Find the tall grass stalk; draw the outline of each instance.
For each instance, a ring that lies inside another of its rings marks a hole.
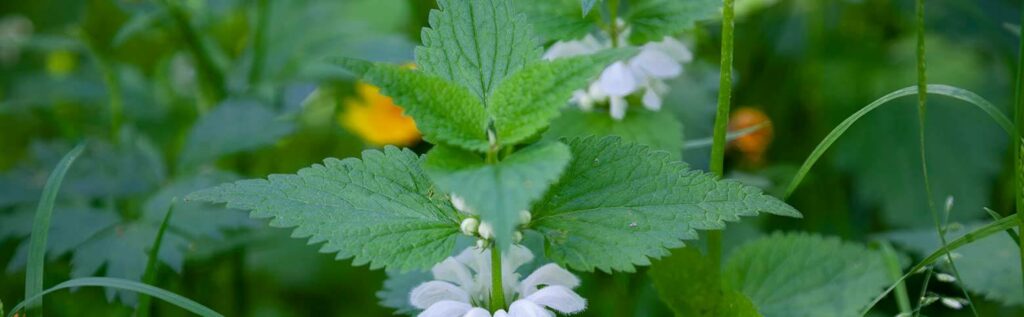
[[[926,150],[926,134],[927,94],[928,94],[924,15],[924,0],[916,0],[916,64],[917,78],[919,150],[922,173],[928,209],[932,215],[934,227],[944,249],[948,244],[946,237],[945,222],[940,222],[938,212],[935,206],[934,195],[931,185]],[[956,277],[958,285],[963,281],[950,252],[947,251],[945,255],[952,271]],[[964,296],[968,300],[970,308],[974,316],[978,316],[975,306],[968,292],[961,284],[961,290]],[[927,273],[921,293],[924,297],[932,272]],[[920,306],[914,312],[915,317],[920,314]],[[947,215],[951,210],[946,210]]]
[[[1024,40],[1020,40],[1020,44],[1016,78],[1015,93],[1014,114],[1016,130],[1016,134],[1012,137],[1013,141],[1014,161],[1013,159],[1014,168],[1015,204],[1018,223],[1018,236],[1024,234],[1024,96],[1021,95],[1024,93]],[[1019,251],[1021,271],[1024,271],[1024,244],[1019,244]],[[1024,5],[1021,5],[1021,16],[1020,31],[1024,33]],[[1022,276],[1022,287],[1024,287],[1024,276]]]
[[[724,161],[729,113],[730,112],[732,79],[734,27],[734,0],[723,0],[722,36],[718,101],[713,134],[713,141],[709,166],[711,172],[720,179],[724,174]],[[708,255],[716,266],[720,267],[722,252],[722,231],[708,231]]]

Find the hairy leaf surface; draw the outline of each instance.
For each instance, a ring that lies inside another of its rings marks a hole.
[[[437,2],[440,9],[431,11],[429,18],[430,28],[424,28],[421,35],[424,46],[417,47],[415,54],[418,66],[426,73],[446,79],[469,89],[482,102],[488,100],[493,90],[508,76],[522,68],[527,62],[538,59],[541,53],[541,49],[534,39],[532,29],[524,16],[516,14],[511,1],[495,0],[478,0],[474,1],[452,0],[441,0]]]
[[[893,281],[886,273],[886,269],[881,252],[870,250],[857,244],[843,242],[836,238],[828,238],[807,234],[776,234],[749,243],[736,249],[727,261],[723,270],[723,277],[729,285],[747,295],[765,317],[860,316],[859,311]]]
[[[478,154],[449,147],[435,147],[427,156],[424,167],[426,171],[439,187],[447,192],[456,194],[464,199],[467,205],[478,212],[482,220],[494,225],[497,242],[506,246],[511,240],[513,229],[518,223],[519,211],[529,209],[531,203],[542,196],[550,184],[558,179],[570,159],[569,147],[557,142],[550,142],[533,145],[518,151],[494,164],[486,164]]]
[[[685,1],[665,0],[641,0],[630,3],[630,7],[625,19],[632,30],[630,41],[636,44],[640,44],[652,41],[659,41],[664,37],[679,33],[693,27],[695,22],[715,18],[720,15],[721,1],[711,0],[689,0]]]
[[[441,261],[452,252],[459,224],[455,211],[445,195],[437,192],[420,168],[422,159],[409,150],[402,150],[388,146],[383,151],[371,150],[363,152],[362,160],[353,158],[341,160],[331,159],[301,170],[297,174],[271,175],[266,179],[243,180],[196,192],[187,197],[191,200],[224,203],[230,208],[249,210],[256,218],[273,218],[269,224],[276,227],[296,227],[292,237],[310,239],[311,243],[325,242],[320,251],[326,253],[337,253],[337,259],[353,258],[354,265],[370,264],[371,269],[385,267],[398,270],[425,269]]]
[[[587,112],[576,109],[568,109],[562,112],[561,116],[555,119],[544,135],[545,139],[554,140],[565,137],[608,136],[620,136],[624,141],[638,143],[669,153],[671,158],[675,160],[681,159],[684,142],[683,126],[674,116],[645,110],[632,111],[622,120],[616,120],[610,117],[607,112]]]
[[[778,199],[764,195],[759,189],[729,180],[717,180],[710,174],[688,169],[684,163],[671,160],[667,153],[653,150],[646,146],[623,142],[618,137],[590,138],[570,138],[566,143],[571,149],[572,159],[564,175],[533,208],[534,220],[531,227],[543,233],[548,240],[547,255],[554,260],[577,270],[633,271],[635,265],[650,265],[650,259],[668,255],[668,249],[683,246],[683,240],[697,239],[697,230],[718,230],[724,228],[726,221],[738,221],[740,216],[754,216],[760,212],[799,217],[799,212]]]
[[[674,250],[671,255],[654,263],[648,272],[660,297],[678,316],[711,317],[722,316],[745,317],[757,317],[761,316],[749,298],[733,289],[723,285],[719,270],[712,261],[695,249],[688,247]]]

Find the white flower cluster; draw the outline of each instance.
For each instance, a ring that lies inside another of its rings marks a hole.
[[[642,91],[641,101],[644,107],[653,111],[659,110],[662,105],[661,96],[668,92],[668,86],[663,81],[680,76],[683,70],[682,64],[692,61],[693,55],[684,44],[673,38],[665,36],[661,41],[647,43],[640,47],[640,52],[632,58],[622,61],[618,61],[605,68],[598,79],[585,90],[579,90],[574,93],[571,101],[585,111],[590,111],[596,104],[608,102],[610,115],[618,121],[625,117],[628,104],[626,97]],[[612,47],[612,41],[606,38],[600,40],[592,35],[588,35],[581,40],[560,41],[552,45],[544,55],[544,58],[550,60],[565,57],[590,54]],[[629,31],[621,20],[617,23],[625,29],[619,35],[618,43],[628,43]]]
[[[454,208],[458,211],[469,216],[460,223],[460,228],[463,233],[469,236],[477,237],[477,247],[482,248],[486,247],[490,240],[494,239],[494,230],[492,225],[486,222],[482,222],[478,219],[479,215],[476,211],[469,207],[462,198],[455,194],[451,194],[450,199]],[[530,212],[526,210],[519,211],[519,224],[526,224],[530,222],[532,216]],[[513,242],[517,243],[522,241],[523,235],[521,231],[514,231]]]
[[[455,257],[450,257],[432,268],[432,273],[435,280],[422,283],[411,291],[409,300],[412,305],[423,310],[418,317],[554,317],[552,310],[566,314],[576,313],[586,309],[586,301],[572,290],[581,282],[570,272],[553,263],[547,264],[539,268],[520,281],[520,277],[516,270],[533,259],[533,255],[527,248],[514,244],[509,251],[502,255],[502,284],[505,297],[512,302],[506,309],[499,309],[492,314],[489,310],[491,286],[491,260],[488,250],[474,247],[468,248]]]

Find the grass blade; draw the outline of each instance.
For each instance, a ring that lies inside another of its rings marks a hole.
[[[898,255],[889,242],[885,241],[881,241],[880,246],[889,273],[893,279],[898,279],[903,274]],[[910,300],[908,296],[908,292],[904,282],[899,282],[895,288],[897,303],[900,313],[906,314],[910,314],[912,309]]]
[[[767,122],[763,122],[752,126],[740,129],[727,133],[726,140],[730,142],[741,137],[748,135],[769,126],[771,124]],[[713,138],[704,138],[687,141],[683,145],[684,150],[707,147],[711,146],[713,143]]]
[[[1014,243],[1018,245],[1018,248],[1020,245],[1020,241],[1018,236],[1013,230],[1008,228],[1008,229],[1004,230]],[[1000,214],[991,209],[987,208],[983,208],[993,219],[997,221],[1003,218]]]
[[[13,307],[6,317],[11,317],[18,311],[26,306],[29,301],[35,301],[40,299],[45,295],[63,289],[83,287],[103,287],[131,291],[142,294],[146,294],[165,301],[195,314],[206,317],[222,317],[222,315],[203,305],[174,293],[149,285],[124,279],[103,277],[89,277],[69,280],[61,283],[29,298]]]
[[[918,89],[913,86],[894,91],[876,100],[850,116],[833,129],[812,152],[800,168],[788,186],[784,198],[790,196],[816,162],[833,143],[861,117],[897,98],[916,94]],[[926,86],[929,94],[940,95],[964,101],[977,107],[987,114],[1011,136],[1014,132],[1014,126],[1008,117],[1001,112],[991,103],[974,93],[964,89],[952,86],[936,84],[931,84]]]
[[[174,198],[163,219],[150,250],[144,275],[143,276],[143,283],[151,285],[156,285],[155,280],[159,262],[158,257],[162,243],[164,234],[167,228],[176,204],[178,198]],[[151,299],[148,295],[142,294],[139,298],[138,305],[136,308],[136,317],[145,317],[149,316]]]
[[[48,233],[56,198],[63,180],[71,165],[84,149],[84,144],[80,144],[74,148],[63,157],[49,176],[46,183],[34,218],[27,259],[25,289],[26,298],[31,298],[43,291],[44,267]],[[28,302],[30,308],[41,307],[42,302]],[[40,316],[42,311],[37,311]]]
[[[1017,220],[1013,217],[1006,217],[974,230],[954,240],[950,241],[948,245],[940,248],[929,255],[910,269],[892,285],[885,290],[861,311],[861,316],[865,316],[868,312],[891,292],[904,282],[908,277],[921,271],[925,268],[946,255],[947,252],[951,252],[961,247],[989,236],[993,234],[1017,226]]]

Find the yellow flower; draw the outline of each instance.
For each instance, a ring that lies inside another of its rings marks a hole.
[[[59,78],[64,77],[71,73],[77,67],[77,62],[76,57],[73,52],[66,50],[57,50],[47,54],[46,61],[46,71],[51,75]]]
[[[381,94],[378,87],[360,82],[355,85],[358,98],[349,98],[344,101],[344,110],[339,119],[340,123],[346,128],[358,135],[368,143],[378,146],[389,145],[408,146],[420,140],[420,134],[413,119],[403,114],[403,109],[393,103],[392,99]]]

